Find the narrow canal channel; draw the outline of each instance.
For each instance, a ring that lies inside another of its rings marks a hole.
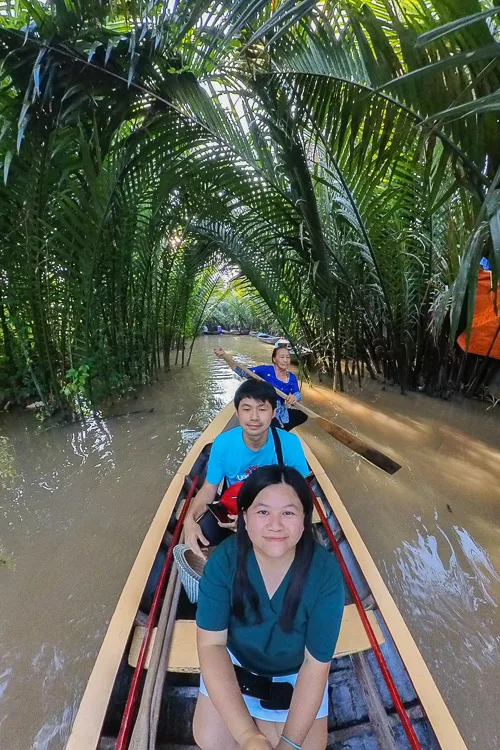
[[[137,413],[47,430],[38,427],[30,414],[0,415],[0,585],[2,606],[0,616],[0,747],[4,750],[62,750],[88,677],[117,600],[138,549],[171,476],[200,432],[231,398],[239,382],[224,363],[212,356],[213,337],[197,340],[191,366],[168,373],[162,381],[114,407],[117,414],[141,410]],[[407,622],[470,749],[491,750],[500,746],[500,613],[500,412],[476,403],[441,402],[414,394],[403,397],[376,384],[347,396],[321,386],[303,389],[307,404],[379,446],[404,466],[392,479],[355,456],[309,422],[304,430],[356,523]],[[224,337],[224,346],[248,361],[262,362],[270,358],[271,348],[249,337]]]

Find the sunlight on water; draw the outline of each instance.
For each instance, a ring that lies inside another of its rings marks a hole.
[[[500,577],[494,568],[487,554],[474,540],[466,530],[453,526],[453,538],[437,525],[439,536],[426,533],[425,527],[419,532],[416,544],[405,541],[401,547],[395,550],[402,584],[406,584],[408,594],[412,594],[412,599],[422,599],[428,611],[429,596],[434,597],[439,601],[439,608],[441,617],[443,603],[457,600],[460,606],[471,612],[476,612],[480,604],[489,604],[497,606],[491,584],[500,582]],[[455,550],[462,551],[460,558]]]

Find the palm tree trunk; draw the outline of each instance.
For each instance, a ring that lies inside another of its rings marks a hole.
[[[7,323],[5,312],[5,307],[4,303],[0,303],[0,319],[3,337],[5,360],[6,360],[7,372],[11,375],[15,374],[16,371],[14,357],[14,353],[12,335]]]

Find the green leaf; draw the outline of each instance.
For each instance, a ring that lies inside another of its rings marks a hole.
[[[96,51],[102,44],[101,40],[94,40],[89,50],[88,51],[88,62],[90,63],[92,60]]]
[[[140,59],[140,55],[138,53],[134,52],[131,58],[128,74],[127,81],[127,87],[129,87],[132,82],[135,72],[138,63]]]
[[[7,151],[4,157],[4,168],[3,172],[4,176],[4,184],[7,184],[8,177],[11,163],[14,155],[14,151],[8,150],[10,151]]]
[[[500,42],[485,46],[481,49],[448,56],[434,63],[429,64],[412,71],[406,74],[392,79],[380,85],[377,90],[392,90],[425,77],[441,72],[448,69],[458,68],[465,65],[471,66],[480,61],[491,58],[495,59],[500,57]]]
[[[463,17],[445,24],[418,36],[415,43],[415,47],[424,47],[444,37],[468,27],[480,21],[500,13],[500,7],[494,7],[483,11]]]
[[[500,189],[496,189],[487,196],[487,215],[489,223],[490,232],[492,243],[492,254],[490,254],[490,259],[493,267],[492,282],[493,289],[497,288],[498,279],[500,278]]]
[[[500,109],[500,88],[499,90],[461,105],[453,106],[433,114],[426,119],[424,123],[435,121],[448,121],[488,112],[493,112]]]

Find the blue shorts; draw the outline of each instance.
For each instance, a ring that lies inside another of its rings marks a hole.
[[[262,707],[259,699],[253,697],[242,695],[243,699],[251,716],[256,719],[273,722],[285,723],[288,716],[288,710],[269,710]],[[317,720],[328,716],[328,681],[325,686],[322,702],[316,716]],[[294,687],[298,677],[298,673],[295,674],[272,678],[274,682],[290,682]],[[208,697],[209,695],[202,676],[200,673],[200,693]],[[241,666],[238,660],[228,650],[232,663]]]

